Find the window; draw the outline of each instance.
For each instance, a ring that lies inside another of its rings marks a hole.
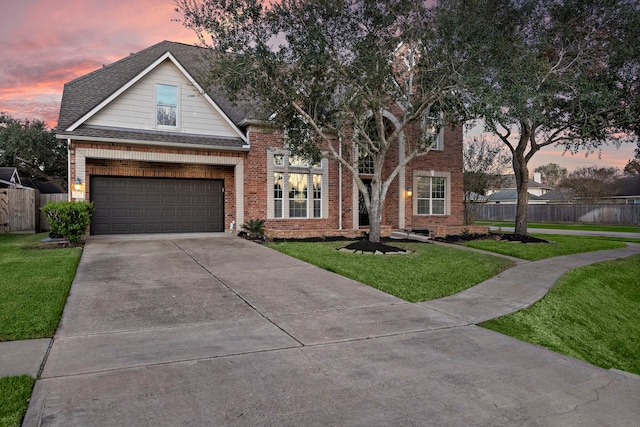
[[[417,176],[416,180],[417,186],[417,193],[416,202],[418,215],[443,215],[447,213],[447,208],[446,204],[447,198],[447,178],[439,176]]]
[[[271,153],[272,159],[269,163],[272,170],[268,176],[273,181],[268,183],[269,187],[273,189],[268,200],[268,218],[323,218],[323,200],[326,196],[323,192],[324,188],[323,181],[325,174],[323,161],[315,163],[303,158],[282,153]]]
[[[177,116],[178,94],[178,90],[177,86],[162,84],[156,84],[156,109],[157,115],[156,117],[158,126],[177,127]]]
[[[308,182],[309,178],[309,174],[289,173],[288,176],[288,185],[289,215],[290,218],[303,218],[307,217]]]
[[[444,128],[442,127],[438,128],[439,122],[438,118],[429,116],[423,119],[422,125],[422,129],[426,140],[432,150],[444,150]]]
[[[382,138],[381,138],[374,119],[370,118],[366,124],[365,129],[367,135],[371,143],[362,138],[359,144],[362,144],[370,147],[371,151],[375,152],[380,147]],[[370,152],[360,147],[357,148],[358,162],[358,169],[360,174],[374,174],[374,159]],[[395,127],[391,120],[387,117],[383,117],[384,133],[386,138],[393,134]],[[373,147],[370,146],[372,142]]]
[[[318,174],[313,174],[313,218],[322,218],[322,175]]]
[[[283,218],[283,174],[278,172],[274,173],[274,191],[273,195],[274,201],[274,218]]]

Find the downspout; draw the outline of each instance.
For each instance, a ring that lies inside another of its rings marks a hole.
[[[67,148],[68,176],[68,183],[67,181],[68,189],[67,193],[68,195],[68,201],[71,201],[71,187],[72,189],[71,180],[71,167],[70,150],[71,138],[67,138]]]
[[[338,161],[339,171],[339,230],[343,230],[343,222],[342,220],[343,208],[342,191],[343,193],[342,176],[343,171],[342,168],[342,163]],[[339,136],[339,157],[342,158],[342,138],[343,137]]]

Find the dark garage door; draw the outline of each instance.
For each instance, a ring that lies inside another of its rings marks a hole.
[[[215,232],[224,231],[224,197],[223,180],[184,179],[144,178],[100,176],[92,176],[90,183],[90,196],[95,208],[91,225],[91,234],[164,233]]]

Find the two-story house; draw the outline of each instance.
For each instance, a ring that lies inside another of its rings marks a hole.
[[[283,148],[282,131],[269,126],[265,118],[256,116],[251,109],[232,104],[221,95],[202,85],[203,61],[200,47],[164,41],[65,84],[56,136],[67,141],[69,153],[71,199],[93,201],[95,210],[90,229],[91,234],[216,232],[235,230],[248,219],[264,219],[269,235],[285,237],[336,235],[359,235],[368,222],[354,180],[337,162],[326,159],[314,163],[292,156]],[[462,225],[462,129],[446,127],[438,136],[437,146],[426,155],[412,160],[396,178],[387,196],[382,223],[387,234],[393,229],[442,229]],[[403,154],[401,144],[386,159],[389,171]],[[397,123],[398,106],[391,106],[386,115],[390,127]],[[367,165],[364,161],[360,168],[363,178],[367,179]],[[412,137],[409,130],[400,140]]]

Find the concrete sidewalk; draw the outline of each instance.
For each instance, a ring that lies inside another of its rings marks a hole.
[[[640,253],[640,244],[618,250],[577,255],[518,265],[481,285],[442,300],[413,304],[244,240],[221,235],[207,238],[178,237],[158,240],[89,239],[81,260],[65,311],[25,419],[24,426],[93,425],[511,425],[635,425],[640,417],[640,381],[635,377],[604,370],[472,325],[530,304],[541,297],[563,271],[590,263]]]

